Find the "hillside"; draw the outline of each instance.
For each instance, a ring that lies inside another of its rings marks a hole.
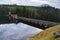
[[[60,30],[60,25],[59,25],[49,28],[42,32],[38,34],[31,38],[28,38],[28,40],[60,40],[60,38],[54,38],[53,33],[59,30]]]
[[[60,9],[55,8],[45,4],[41,6],[38,7],[34,7],[34,6],[18,6],[18,5],[0,5],[0,22],[3,23],[5,22],[5,20],[3,20],[3,19],[8,19],[8,17],[4,18],[5,16],[8,15],[10,11],[12,14],[17,14],[18,16],[20,16],[20,17],[26,17],[26,18],[38,19],[38,20],[46,20],[46,21],[52,21],[52,22],[60,22]],[[3,20],[4,22],[1,21],[1,20]],[[1,19],[3,17],[3,19]],[[9,21],[9,20],[8,21]]]

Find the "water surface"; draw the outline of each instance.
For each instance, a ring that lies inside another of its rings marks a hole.
[[[29,37],[31,37],[37,34],[42,31],[44,30],[40,29],[24,24],[22,23],[15,24],[13,23],[10,24],[0,24],[0,40],[25,40]]]

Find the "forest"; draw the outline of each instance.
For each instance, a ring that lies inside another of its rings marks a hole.
[[[29,6],[24,6],[12,5],[0,5],[0,21],[3,21],[6,14],[7,16],[10,11],[12,14],[16,14],[21,17],[31,18],[41,20],[43,20],[55,22],[60,22],[60,9],[50,6],[43,6],[39,7]],[[7,19],[9,18],[5,18],[5,22]]]

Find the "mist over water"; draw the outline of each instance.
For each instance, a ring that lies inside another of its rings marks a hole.
[[[40,29],[27,25],[23,23],[17,23],[19,24],[12,23],[10,24],[0,24],[0,40],[25,40],[29,37],[31,37],[41,32],[42,31],[44,30]]]

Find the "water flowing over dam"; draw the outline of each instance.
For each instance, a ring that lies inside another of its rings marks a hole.
[[[31,37],[41,32],[42,31],[44,30],[40,29],[27,25],[23,23],[17,23],[19,24],[12,23],[10,24],[0,24],[0,40],[25,40],[29,37]]]

